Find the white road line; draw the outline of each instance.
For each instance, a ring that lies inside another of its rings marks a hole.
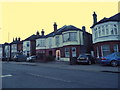
[[[13,75],[8,74],[10,75],[1,75],[0,77],[3,77],[1,78],[6,77],[11,77]]]
[[[29,73],[31,75],[39,77],[51,79],[60,81],[67,82],[71,82],[71,81],[58,78],[47,76],[40,75]]]

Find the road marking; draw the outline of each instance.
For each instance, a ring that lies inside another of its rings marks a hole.
[[[8,74],[10,75],[1,75],[0,77],[3,77],[1,78],[6,77],[11,77],[13,75]]]
[[[44,78],[56,80],[66,82],[71,82],[71,81],[58,78],[47,76],[40,75],[29,73],[31,75]]]

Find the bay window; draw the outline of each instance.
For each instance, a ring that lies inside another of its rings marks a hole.
[[[69,33],[64,33],[63,36],[63,42],[72,41],[77,41],[77,32],[67,32]]]
[[[108,45],[102,45],[102,56],[105,56],[110,54],[110,46]]]

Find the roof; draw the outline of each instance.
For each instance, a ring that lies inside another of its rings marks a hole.
[[[11,42],[11,44],[19,44],[23,42],[21,41],[17,41],[19,40]]]
[[[34,34],[24,40],[25,41],[34,40],[40,37],[40,35],[36,35]]]
[[[64,26],[58,29],[56,33],[54,31],[50,33],[45,36],[41,36],[38,38],[42,38],[53,37],[53,36],[62,34],[62,32],[73,30],[78,31],[82,31],[82,30],[72,25],[64,25]]]
[[[107,18],[105,17],[101,20],[91,26],[92,29],[95,25],[102,23],[110,21],[115,21],[119,22],[120,20],[120,13],[119,13],[115,15],[110,17],[111,18]]]

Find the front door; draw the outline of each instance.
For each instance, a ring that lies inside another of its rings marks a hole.
[[[60,50],[56,50],[56,60],[60,60]]]

